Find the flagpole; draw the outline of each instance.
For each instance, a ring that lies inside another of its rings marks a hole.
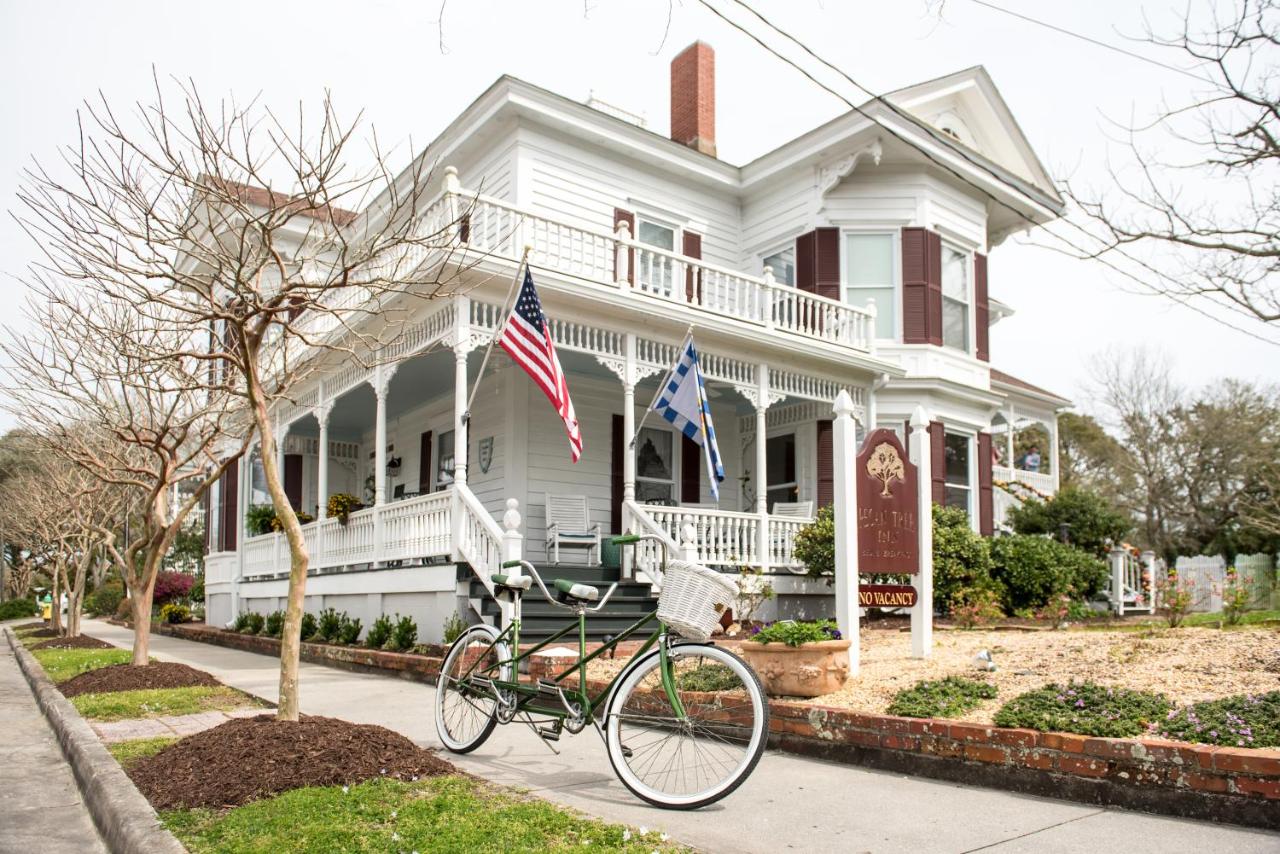
[[[494,345],[501,335],[502,330],[510,316],[512,309],[512,300],[521,279],[521,274],[527,266],[527,259],[532,247],[526,243],[523,252],[522,257],[509,289],[504,305],[508,307],[508,312],[494,330],[493,335],[486,348],[477,377],[469,395],[463,417],[465,422],[469,422],[470,410],[488,362]]]
[[[662,382],[660,382],[652,400],[630,440],[628,447],[633,450],[639,433],[643,427],[647,419],[649,414],[658,400],[675,366],[674,364]],[[685,338],[682,340],[681,345],[690,338],[695,328],[695,324],[690,324],[686,332]],[[677,354],[676,364],[679,364],[679,354]]]

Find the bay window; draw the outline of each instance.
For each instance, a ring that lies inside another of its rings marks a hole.
[[[971,465],[973,440],[969,435],[947,431],[944,436],[945,472],[944,506],[960,508],[972,517],[972,484]]]
[[[876,307],[875,337],[880,338],[896,338],[895,260],[895,242],[892,233],[847,233],[845,237],[845,268],[844,301],[863,308],[870,299]]]

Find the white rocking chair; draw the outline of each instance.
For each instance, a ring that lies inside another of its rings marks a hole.
[[[601,529],[599,524],[590,525],[588,503],[586,495],[555,495],[547,493],[545,505],[546,525],[546,549],[554,564],[560,564],[560,549],[562,545],[588,549],[588,565],[598,564],[601,552]]]
[[[814,517],[814,501],[782,502],[775,502],[771,515],[787,518],[797,518],[806,519]]]

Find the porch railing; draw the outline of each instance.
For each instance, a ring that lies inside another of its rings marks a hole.
[[[689,557],[705,565],[726,568],[749,566],[772,570],[795,571],[803,566],[794,556],[795,536],[812,519],[785,517],[712,509],[643,505],[630,502],[626,505],[630,519],[635,522],[641,533],[659,534],[674,556],[690,551]],[[636,564],[654,579],[651,569],[661,566],[661,555],[656,545],[644,545],[637,550]],[[762,523],[767,525],[767,537],[760,537]],[[692,531],[692,541],[685,541],[685,533]]]
[[[451,204],[465,213],[464,239],[470,249],[518,260],[525,245],[529,245],[538,264],[631,293],[727,317],[766,329],[774,329],[870,353],[873,347],[875,310],[844,303],[774,282],[769,273],[757,277],[636,241],[623,225],[615,232],[567,224],[514,206],[505,201],[461,190]]]
[[[993,479],[1009,482],[1016,482],[1024,484],[1045,495],[1054,495],[1057,490],[1057,479],[1053,474],[1027,471],[1022,469],[999,466],[993,466],[992,471]]]

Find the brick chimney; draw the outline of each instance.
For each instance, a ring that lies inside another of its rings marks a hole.
[[[714,52],[710,45],[697,40],[674,58],[671,64],[671,110],[670,135],[673,140],[711,156],[716,157],[715,130],[715,67]]]

